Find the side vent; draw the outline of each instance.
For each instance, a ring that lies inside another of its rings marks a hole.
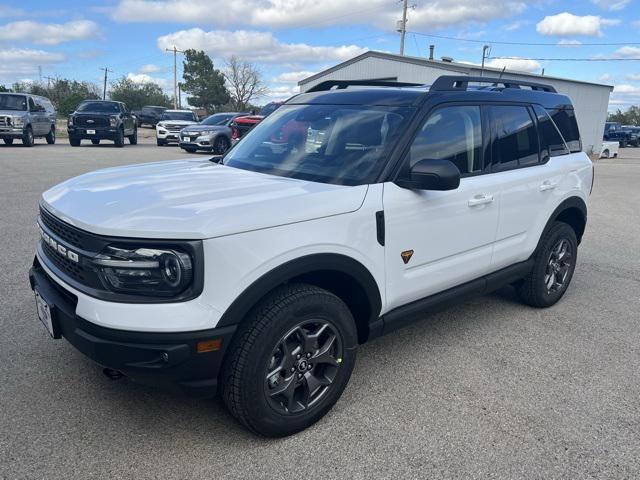
[[[385,244],[385,224],[384,211],[379,211],[375,213],[376,219],[377,242],[382,246],[386,245]]]

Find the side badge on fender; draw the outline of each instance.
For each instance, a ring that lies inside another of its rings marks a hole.
[[[405,265],[406,264],[410,261],[410,260],[414,252],[414,250],[406,250],[401,253],[401,257]]]

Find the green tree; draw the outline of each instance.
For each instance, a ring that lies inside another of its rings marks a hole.
[[[137,83],[126,77],[123,77],[112,84],[109,93],[110,99],[123,102],[127,105],[129,109],[139,109],[146,105],[153,105],[170,107],[172,103],[170,98],[166,95],[158,84],[151,82]]]
[[[187,99],[190,105],[199,108],[203,108],[209,112],[214,112],[221,106],[227,104],[230,100],[230,95],[225,85],[225,78],[221,71],[214,68],[213,60],[203,51],[199,51],[191,49],[185,51],[185,59],[183,65],[183,90],[190,95]]]
[[[0,84],[0,92],[10,92],[11,90],[4,85]]]

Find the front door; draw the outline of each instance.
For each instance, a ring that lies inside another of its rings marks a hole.
[[[439,107],[429,115],[413,142],[402,170],[407,171],[415,162],[426,159],[446,159],[452,161],[460,170],[462,177],[459,189],[448,191],[429,191],[404,189],[391,182],[384,184],[383,200],[385,220],[385,250],[387,311],[407,303],[439,292],[489,273],[499,214],[499,194],[497,182],[492,175],[483,175],[485,146],[481,108],[475,104]]]

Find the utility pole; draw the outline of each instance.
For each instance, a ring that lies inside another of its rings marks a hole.
[[[407,15],[408,4],[408,0],[403,0],[403,13],[400,28],[401,37],[400,48],[400,55],[404,55],[404,48],[406,31]]]
[[[100,70],[104,70],[104,77],[103,96],[103,100],[107,100],[106,99],[107,79],[108,73],[112,73],[114,72],[107,67],[103,67],[105,68],[100,68]]]
[[[485,64],[485,60],[490,52],[490,46],[488,45],[484,45],[483,47],[482,54],[482,58],[481,71],[480,76],[482,77]]]
[[[178,90],[178,108],[181,109],[181,85],[183,84],[179,83],[177,84]]]
[[[173,49],[164,49],[169,52],[173,52],[174,60],[173,70],[174,78],[174,109],[178,109],[178,96],[177,73],[177,53],[184,53],[184,51],[178,50],[174,45]]]
[[[50,82],[53,80],[55,80],[55,78],[48,76],[44,76],[43,79],[44,77],[47,81],[47,90],[51,89],[50,88]]]

